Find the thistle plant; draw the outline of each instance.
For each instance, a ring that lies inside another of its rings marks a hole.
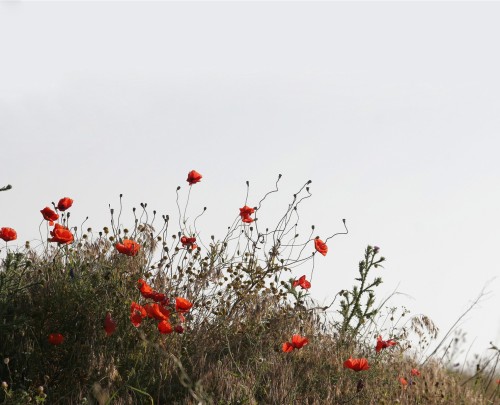
[[[343,290],[338,294],[343,297],[340,302],[340,308],[339,312],[342,317],[340,328],[340,334],[344,339],[348,337],[356,337],[361,327],[369,320],[373,320],[377,313],[375,306],[375,293],[374,288],[382,283],[382,277],[376,277],[370,282],[368,278],[368,274],[372,268],[376,269],[384,266],[380,263],[385,262],[385,258],[377,256],[379,252],[379,247],[369,245],[366,249],[364,255],[364,259],[360,261],[358,266],[359,276],[355,279],[360,284],[353,286],[352,291]]]

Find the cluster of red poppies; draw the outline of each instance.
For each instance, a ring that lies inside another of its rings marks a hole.
[[[368,370],[370,367],[366,358],[350,358],[344,362],[344,367],[351,369],[357,372],[359,371]],[[376,345],[375,350],[378,354],[382,350],[396,345],[398,342],[392,339],[387,340],[383,340],[381,336],[378,336]],[[408,383],[407,379],[403,377],[399,377],[399,381],[404,389],[406,389],[408,385],[412,385],[416,383],[411,377]],[[420,376],[420,371],[414,367],[410,372],[411,376],[414,377]]]
[[[54,223],[59,219],[59,214],[47,206],[40,211],[44,219],[48,221],[50,226],[54,226],[53,230],[50,231],[52,238],[49,239],[50,242],[55,242],[59,244],[69,244],[74,241],[74,237],[70,230],[66,227],[58,223]],[[73,200],[69,197],[65,197],[60,199],[56,207],[55,207],[57,211],[63,212],[70,208],[73,204]]]
[[[179,297],[175,297],[175,317],[173,317],[170,301],[165,294],[160,293],[152,289],[143,279],[139,279],[137,283],[138,288],[142,296],[146,299],[150,299],[154,302],[145,303],[143,306],[135,302],[131,302],[130,313],[130,320],[135,327],[139,327],[145,317],[159,320],[158,327],[159,332],[163,334],[173,333],[174,329],[177,333],[183,333],[184,329],[182,325],[185,321],[184,314],[188,312],[192,308],[193,304],[185,298]],[[172,329],[171,320],[178,321],[178,324]]]

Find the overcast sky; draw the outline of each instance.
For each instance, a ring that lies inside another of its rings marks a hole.
[[[304,205],[301,218],[307,230],[312,223],[321,237],[343,230],[341,220],[346,217],[350,235],[331,240],[328,256],[317,258],[311,294],[321,300],[351,286],[365,245],[377,244],[387,258],[380,298],[397,288],[412,298],[396,297],[391,304],[407,306],[413,313],[426,313],[445,331],[489,280],[489,297],[463,324],[470,344],[477,336],[475,351],[483,351],[491,340],[500,345],[500,281],[492,279],[499,273],[500,181],[500,55],[498,51],[500,3],[35,3],[13,2],[0,4],[0,186],[10,183],[15,188],[0,195],[0,225],[17,229],[20,241],[39,238],[40,209],[66,195],[76,200],[71,214],[75,224],[89,216],[88,224],[96,228],[108,225],[108,203],[117,206],[120,192],[128,209],[143,201],[161,213],[175,213],[175,186],[186,186],[186,173],[193,168],[204,175],[190,197],[193,212],[209,207],[199,227],[203,233],[222,235],[245,201],[245,180],[251,181],[250,206],[273,187],[277,174],[283,174],[281,195],[270,202],[267,216],[277,218],[295,190],[310,178],[313,197]]]

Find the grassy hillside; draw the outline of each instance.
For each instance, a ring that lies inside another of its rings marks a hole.
[[[0,282],[0,402],[6,404],[46,403],[51,404],[338,404],[494,404],[500,399],[497,371],[499,349],[471,375],[450,372],[434,357],[419,363],[417,353],[437,336],[437,329],[426,316],[412,316],[406,311],[377,301],[376,288],[382,282],[377,269],[385,262],[378,247],[368,245],[359,263],[355,285],[338,293],[329,307],[319,307],[309,295],[315,288],[309,282],[314,260],[322,260],[333,236],[319,238],[312,227],[310,236],[297,235],[298,212],[304,199],[310,197],[308,182],[294,196],[287,209],[271,228],[260,227],[258,218],[269,194],[278,190],[278,181],[275,189],[255,205],[245,203],[224,238],[202,235],[186,218],[187,207],[178,207],[179,219],[147,212],[145,204],[134,213],[135,221],[127,230],[120,221],[122,212],[111,210],[111,225],[100,230],[82,229],[70,225],[71,198],[61,199],[57,205],[41,210],[49,232],[40,247],[14,248],[16,239],[9,227],[1,228],[0,237],[6,241],[1,253]],[[202,176],[192,171],[188,177],[189,187],[196,188]]]

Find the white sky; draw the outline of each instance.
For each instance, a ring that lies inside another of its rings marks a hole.
[[[404,304],[415,313],[426,313],[445,331],[459,316],[487,281],[499,274],[500,181],[500,67],[499,3],[13,3],[0,3],[0,186],[10,183],[15,189],[0,194],[0,225],[17,228],[20,241],[39,237],[40,209],[66,195],[75,199],[72,215],[74,225],[90,215],[89,224],[95,228],[108,225],[108,203],[117,206],[119,193],[124,193],[127,209],[144,201],[159,212],[175,214],[175,186],[185,186],[186,173],[194,168],[205,176],[191,196],[193,214],[209,207],[199,226],[204,234],[221,236],[245,201],[245,179],[251,182],[250,206],[272,188],[278,173],[282,173],[283,194],[268,205],[268,218],[276,218],[292,193],[311,178],[313,197],[302,209],[302,223],[306,230],[315,223],[318,236],[325,236],[342,230],[341,218],[346,218],[351,234],[331,240],[329,255],[316,261],[312,293],[319,300],[351,286],[365,245],[378,244],[389,261],[380,272],[384,280],[382,296],[396,288],[414,299],[395,298],[393,305]],[[475,351],[482,351],[490,340],[500,344],[500,281],[490,283],[491,296],[463,324],[470,342],[477,336]]]

